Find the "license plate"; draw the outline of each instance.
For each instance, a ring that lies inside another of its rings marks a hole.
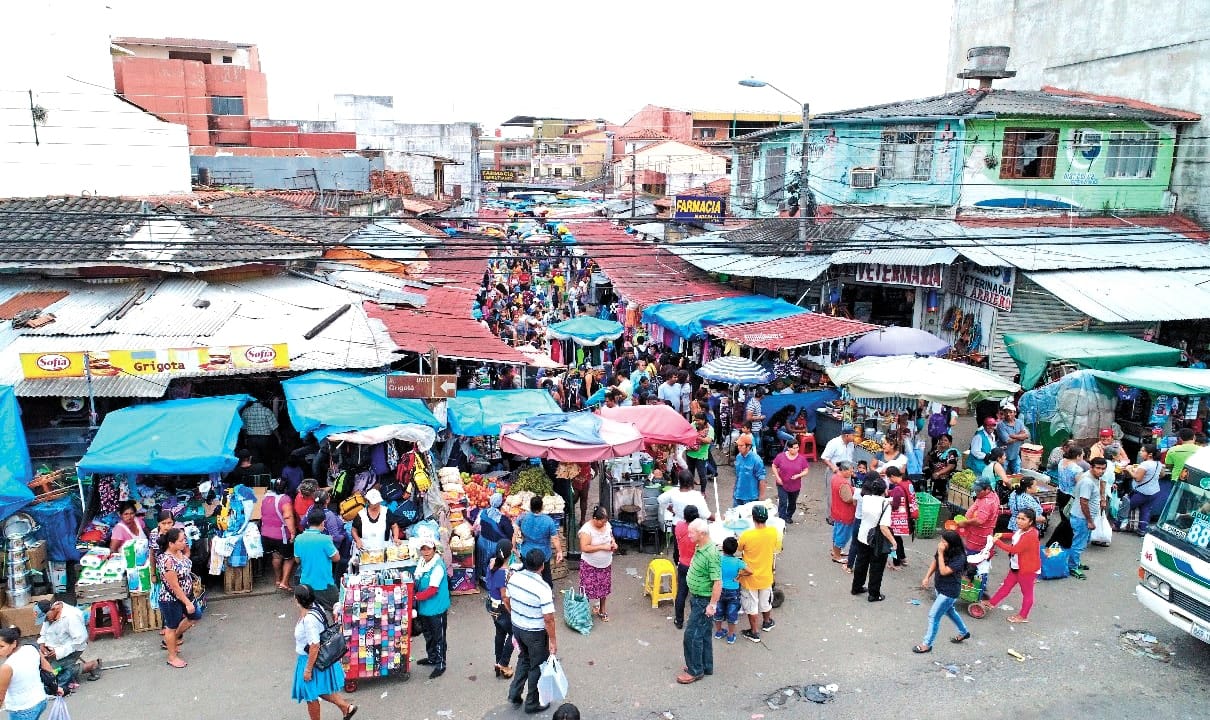
[[[1210,644],[1210,628],[1194,623],[1191,625],[1191,634],[1196,638],[1206,643]]]

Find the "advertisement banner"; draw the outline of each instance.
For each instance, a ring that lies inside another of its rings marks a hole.
[[[1011,311],[1015,280],[1015,268],[987,268],[971,265],[964,265],[953,272],[953,292],[1003,311]]]
[[[261,345],[225,346],[147,350],[108,350],[88,351],[88,374],[97,377],[113,377],[124,373],[137,376],[161,373],[186,373],[198,375],[228,371],[233,369],[276,370],[290,368],[287,343]],[[21,353],[20,357],[24,378],[31,379],[85,377],[85,351],[65,351],[63,352]]]
[[[516,182],[516,172],[513,170],[493,169],[485,168],[481,170],[481,180],[485,182]]]
[[[942,288],[942,274],[943,266],[939,265],[919,266],[875,264],[866,263],[856,265],[855,281],[870,283],[932,288]]]
[[[721,222],[723,219],[725,204],[723,197],[715,196],[677,195],[675,199],[674,212],[674,220],[691,220]]]

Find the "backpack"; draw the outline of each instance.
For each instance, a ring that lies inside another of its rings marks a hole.
[[[943,412],[933,413],[929,418],[927,428],[927,434],[932,438],[937,438],[947,433],[949,428],[948,414]]]
[[[331,667],[341,660],[348,652],[348,646],[342,634],[339,624],[327,622],[326,613],[320,608],[313,608],[312,611],[319,620],[323,626],[319,641],[319,649],[314,666],[316,670],[323,671]]]

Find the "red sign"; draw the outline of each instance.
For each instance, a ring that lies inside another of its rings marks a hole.
[[[386,380],[386,393],[388,397],[395,398],[426,399],[442,399],[455,397],[457,385],[455,375],[387,375]]]
[[[920,287],[938,288],[942,287],[942,265],[916,266],[873,264],[858,264],[856,271],[856,281],[862,282]]]

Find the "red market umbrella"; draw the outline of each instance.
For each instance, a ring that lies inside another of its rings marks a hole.
[[[595,462],[625,456],[641,450],[645,440],[634,425],[605,418],[600,418],[599,434],[603,444],[586,444],[561,438],[539,439],[528,437],[518,430],[520,423],[513,423],[502,425],[500,447],[502,451],[524,457],[549,459],[561,462],[573,462],[582,463]]]
[[[690,423],[668,405],[621,406],[612,408],[601,407],[597,412],[601,417],[633,424],[649,443],[667,443],[687,445],[691,448],[698,446],[698,433]]]

